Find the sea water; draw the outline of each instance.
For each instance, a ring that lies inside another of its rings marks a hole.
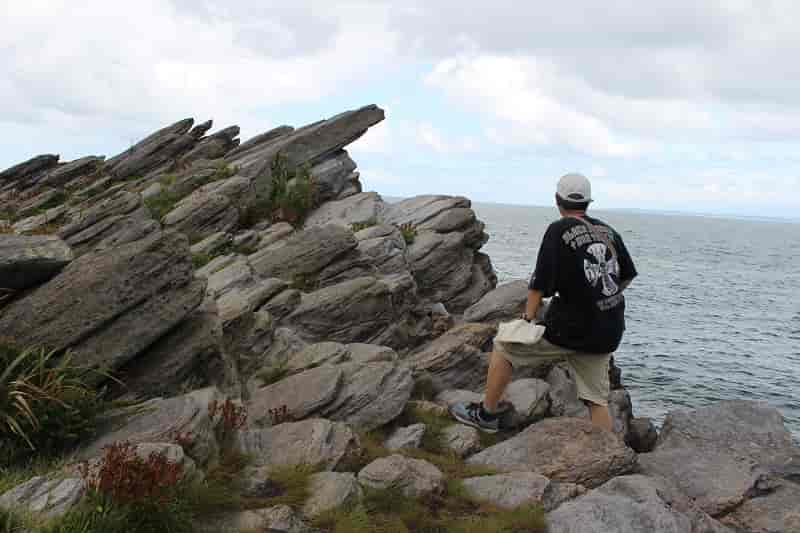
[[[615,359],[623,371],[623,380],[632,397],[636,416],[651,416],[659,424],[668,410],[695,408],[724,399],[760,400],[780,409],[796,438],[800,438],[800,221],[695,216],[609,210],[591,210],[592,215],[612,225],[622,236],[640,274],[627,291],[627,331]],[[548,224],[559,216],[555,208],[477,204],[473,206],[491,238],[482,251],[490,255],[500,283],[530,277],[542,236]]]

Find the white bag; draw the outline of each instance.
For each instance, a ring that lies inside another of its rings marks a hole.
[[[495,340],[500,342],[507,343],[534,344],[538,343],[542,337],[546,329],[544,325],[536,324],[522,319],[518,319],[510,322],[502,323],[499,326],[498,333]]]

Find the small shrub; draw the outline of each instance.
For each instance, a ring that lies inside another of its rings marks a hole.
[[[376,226],[378,223],[374,217],[364,222],[356,222],[351,224],[351,230],[354,234],[365,229]]]
[[[217,427],[219,442],[227,442],[235,432],[242,428],[246,425],[248,415],[246,406],[235,402],[228,397],[223,403],[215,399],[208,405],[209,415],[212,420],[219,417],[220,424]]]
[[[30,349],[21,352],[7,345],[0,345],[0,439],[3,443],[0,465],[23,461],[35,453],[41,456],[53,456],[65,451],[93,432],[96,418],[105,407],[99,395],[88,383],[93,376],[90,371],[73,364],[71,354],[60,355],[42,348]]]
[[[145,205],[146,205],[155,219],[161,221],[169,212],[173,210],[175,206],[182,198],[180,195],[165,188],[158,194],[150,197],[144,200]]]
[[[197,270],[203,267],[209,263],[214,258],[210,255],[205,253],[193,253],[192,256],[192,263],[195,270]]]
[[[294,417],[288,410],[287,405],[280,406],[282,407],[267,410],[270,418],[272,425],[279,425],[283,423],[290,422],[294,421]]]
[[[25,522],[19,515],[12,511],[4,508],[0,508],[0,533],[24,533],[27,529]]]
[[[240,213],[240,227],[249,228],[264,220],[269,220],[273,222],[287,222],[296,227],[302,227],[306,215],[318,204],[317,186],[308,165],[297,168],[291,168],[287,157],[283,153],[278,153],[270,164],[270,182],[269,195],[265,197],[259,197]]]
[[[410,223],[404,223],[399,226],[399,229],[407,246],[413,244],[418,234],[416,227]]]
[[[67,194],[63,191],[59,191],[51,197],[48,201],[43,204],[39,206],[34,214],[41,214],[54,207],[56,207],[64,203],[68,198]]]

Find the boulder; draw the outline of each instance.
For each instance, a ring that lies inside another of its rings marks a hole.
[[[403,449],[416,449],[420,447],[426,430],[426,425],[420,423],[405,427],[396,428],[389,436],[384,443],[384,447],[391,451],[397,451]]]
[[[632,410],[633,411],[631,399],[629,394],[626,389],[610,390],[608,401],[608,405],[612,420],[614,433],[627,442],[629,442],[629,437],[631,425],[633,418]]]
[[[358,502],[361,498],[363,492],[354,473],[321,472],[311,476],[309,487],[309,497],[303,507],[303,516],[314,517],[322,513]]]
[[[45,188],[44,190],[32,198],[21,203],[16,212],[17,218],[33,215],[39,213],[45,208],[63,204],[66,199],[63,191],[52,188]]]
[[[270,313],[276,321],[280,321],[285,317],[292,313],[301,303],[302,295],[300,291],[293,289],[289,289],[281,292],[277,295],[267,301],[260,309]]]
[[[767,494],[748,500],[721,519],[722,522],[738,531],[743,531],[755,533],[771,533],[800,531],[800,509],[797,504],[800,500],[800,485],[786,481],[782,481]]]
[[[785,427],[782,416],[777,409],[756,402],[740,401],[724,401],[711,406],[689,411],[672,412],[667,415],[654,452],[640,455],[639,472],[649,476],[661,476],[669,480],[711,516],[721,516],[740,506],[747,500],[772,490],[775,466],[784,464],[800,455],[793,445],[791,435]]]
[[[130,361],[188,316],[202,301],[205,282],[193,279],[186,237],[175,233],[162,233],[106,251],[87,254],[72,262],[57,276],[28,296],[11,304],[0,318],[0,330],[9,341],[20,346],[45,346],[54,350],[73,349],[75,363],[105,370],[116,370]]]
[[[345,150],[341,150],[333,154],[311,168],[310,174],[314,177],[318,199],[323,202],[338,198],[343,191],[350,185],[353,173],[356,168],[356,164]]]
[[[488,359],[485,353],[491,349],[491,342],[497,330],[493,325],[467,323],[452,329],[408,357],[406,361],[414,370],[415,378],[425,377],[429,379],[437,391],[449,389],[459,389],[480,390],[485,383]]]
[[[504,397],[513,407],[509,422],[511,426],[516,427],[527,425],[544,418],[548,412],[550,405],[549,393],[550,389],[549,384],[541,380],[533,378],[512,381],[506,390]]]
[[[687,500],[656,481],[642,476],[633,475],[616,478],[583,496],[565,504],[547,515],[548,531],[552,533],[599,533],[604,532],[634,533],[655,531],[666,533],[734,533],[697,509]]]
[[[331,224],[336,224],[349,228],[354,224],[360,224],[375,223],[386,204],[376,192],[369,192],[354,195],[342,200],[330,201],[324,203],[310,214],[304,223],[306,228]]]
[[[550,415],[558,417],[564,416],[569,417],[590,418],[589,408],[578,398],[577,385],[571,371],[567,365],[563,364],[558,364],[551,369],[547,376],[547,381],[550,386],[549,394],[551,403],[550,408]]]
[[[528,282],[523,280],[519,280],[506,283],[487,293],[477,302],[464,311],[464,321],[469,322],[497,322],[506,321],[518,318],[524,313],[527,300]]]
[[[433,465],[423,460],[414,459],[397,454],[377,459],[362,469],[358,474],[358,481],[365,486],[381,490],[389,489],[401,491],[406,497],[416,498],[432,494],[439,494],[443,492],[445,487],[444,476],[441,471]]]
[[[103,448],[116,442],[128,442],[132,444],[173,442],[178,435],[191,435],[192,444],[185,451],[194,460],[202,466],[219,451],[214,431],[219,420],[210,416],[209,407],[212,403],[224,401],[217,388],[208,388],[195,391],[185,395],[167,399],[154,399],[134,407],[117,409],[105,415],[96,438],[81,448],[76,454],[78,459],[90,459],[101,455]]]
[[[259,240],[257,247],[260,248],[265,248],[270,246],[285,239],[295,232],[294,227],[284,221],[273,225],[266,229],[257,233]]]
[[[517,472],[509,474],[483,476],[464,479],[462,485],[470,497],[483,502],[487,502],[498,507],[509,509],[513,509],[523,505],[541,504],[545,498],[545,494],[550,487],[551,483],[549,479],[539,474],[532,472]]]
[[[267,469],[295,465],[306,465],[319,466],[331,471],[344,459],[352,454],[357,453],[360,447],[357,437],[346,424],[320,419],[311,419],[298,422],[285,423],[264,429],[241,430],[234,435],[234,449],[251,457],[253,466]]]
[[[290,281],[299,276],[312,276],[316,274],[332,262],[357,246],[357,242],[351,231],[340,226],[330,224],[322,226],[313,227],[301,232],[296,233],[285,240],[276,244],[260,250],[248,258],[255,272],[264,277],[278,277]]]
[[[232,244],[233,238],[231,234],[223,232],[219,232],[212,234],[191,246],[190,250],[192,254],[219,255],[219,252],[227,248]]]
[[[544,420],[531,426],[521,433],[468,459],[469,464],[482,464],[505,472],[518,471],[530,471],[539,473],[553,480],[579,484],[589,487],[595,487],[614,477],[631,472],[636,465],[636,454],[622,443],[614,434],[595,427],[587,420],[570,418]]]
[[[36,286],[49,280],[57,274],[68,264],[73,260],[73,254],[69,246],[56,236],[23,236],[0,234],[0,288],[16,290],[20,290]]]
[[[652,452],[657,442],[658,437],[658,433],[654,423],[650,418],[644,417],[640,417],[631,419],[627,442],[635,452],[642,454]]]
[[[337,365],[326,365],[306,371],[284,379],[274,384],[256,390],[249,401],[248,408],[251,423],[260,426],[268,426],[273,424],[270,413],[284,408],[294,420],[301,420],[312,415],[333,401],[340,390],[343,379],[343,372]]]
[[[319,533],[319,531],[307,525],[298,514],[290,507],[286,505],[280,505],[269,508],[240,511],[204,519],[202,523],[195,524],[195,530],[201,533],[231,533],[254,532],[277,533]]]
[[[466,457],[480,450],[481,446],[480,436],[477,429],[460,424],[454,424],[445,428],[442,432],[441,436],[442,446],[449,451],[460,457]]]
[[[57,477],[37,476],[0,495],[0,509],[19,511],[33,513],[41,518],[50,519],[58,517],[64,514],[80,501],[85,492],[85,487],[82,479],[75,477],[61,478]]]

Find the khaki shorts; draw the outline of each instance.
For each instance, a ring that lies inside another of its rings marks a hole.
[[[573,372],[577,385],[578,397],[598,405],[607,406],[610,389],[608,372],[611,354],[595,354],[583,353],[555,345],[542,337],[537,343],[531,344],[504,342],[495,341],[494,350],[516,368],[525,367],[534,367],[553,362],[566,362]]]

